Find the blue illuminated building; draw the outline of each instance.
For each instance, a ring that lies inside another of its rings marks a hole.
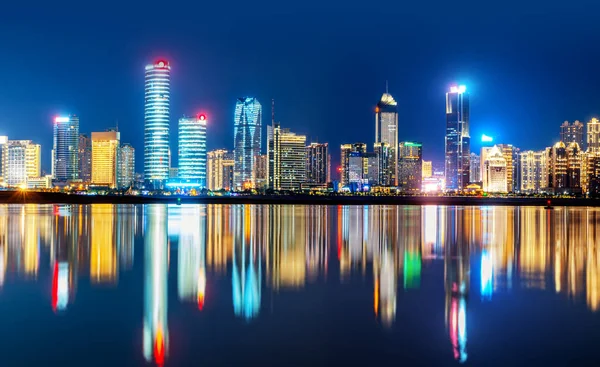
[[[446,125],[445,148],[445,168],[446,190],[462,190],[465,186],[469,184],[470,176],[470,146],[469,123],[469,96],[466,92],[466,86],[461,86],[457,87],[452,87],[446,95]]]
[[[78,153],[79,139],[79,118],[73,115],[63,117],[59,116],[54,118],[53,137],[52,164],[52,171],[53,179],[57,182],[66,182],[69,180],[75,180],[79,178],[79,157]]]
[[[262,107],[256,98],[246,97],[237,99],[234,118],[234,186],[237,191],[249,186],[251,188],[255,186],[255,181],[253,176],[256,159],[261,153],[261,123]]]
[[[178,153],[179,166],[178,173],[178,178],[180,183],[192,185],[199,187],[206,187],[206,133],[207,121],[205,115],[201,115],[192,118],[184,117],[179,120]]]

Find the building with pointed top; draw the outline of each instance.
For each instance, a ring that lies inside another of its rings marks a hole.
[[[386,93],[383,94],[375,109],[375,145],[381,147],[381,143],[389,145],[387,168],[385,171],[387,175],[381,184],[393,186],[398,186],[398,146],[399,142],[398,137],[398,116],[397,103],[392,96],[388,92],[386,87]]]

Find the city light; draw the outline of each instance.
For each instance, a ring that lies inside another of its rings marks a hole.
[[[57,123],[65,123],[69,122],[69,118],[68,116],[66,117],[55,117],[54,122]]]
[[[487,250],[483,250],[481,257],[481,297],[485,299],[491,299],[493,291],[493,286],[492,282],[493,278],[493,264],[491,255],[489,254]]]
[[[494,139],[490,136],[488,136],[484,134],[482,134],[481,138],[481,142],[492,142],[493,140]]]
[[[450,93],[456,93],[461,94],[466,92],[466,87],[465,85],[461,85],[459,86],[452,86],[450,89]]]

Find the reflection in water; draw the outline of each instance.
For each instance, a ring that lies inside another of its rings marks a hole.
[[[0,289],[10,287],[15,277],[30,282],[47,275],[52,279],[43,285],[51,288],[50,302],[53,309],[64,313],[74,304],[79,279],[89,276],[93,287],[106,283],[118,284],[119,278],[133,269],[136,249],[133,243],[143,240],[144,294],[143,351],[147,360],[162,364],[168,352],[169,336],[167,321],[167,283],[170,255],[175,262],[177,287],[171,291],[180,300],[205,310],[206,296],[211,300],[213,281],[227,279],[234,316],[248,321],[257,318],[263,310],[263,287],[269,291],[270,312],[278,312],[273,305],[278,293],[308,291],[316,283],[332,281],[348,284],[362,278],[370,298],[372,293],[374,318],[384,327],[392,328],[402,305],[397,296],[404,292],[416,297],[426,288],[434,267],[444,271],[445,326],[453,356],[459,362],[467,361],[467,306],[479,301],[494,302],[497,294],[517,289],[547,290],[558,294],[570,302],[584,302],[592,312],[600,309],[600,210],[592,208],[557,208],[551,211],[532,207],[416,207],[388,206],[214,205],[148,206],[95,204],[87,206],[59,205],[0,205]]]

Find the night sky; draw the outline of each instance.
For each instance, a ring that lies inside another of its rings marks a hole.
[[[483,132],[494,137],[496,142],[513,144],[524,149],[540,149],[558,140],[559,126],[565,119],[586,121],[600,113],[600,4],[596,1],[499,1],[493,6],[484,1],[311,1],[229,1],[168,2],[104,1],[93,7],[85,2],[3,2],[0,12],[0,134],[13,139],[31,139],[43,145],[43,169],[49,172],[53,115],[73,113],[81,116],[80,132],[102,131],[119,121],[122,142],[131,142],[136,149],[136,166],[141,172],[143,159],[143,107],[144,65],[164,56],[172,65],[171,96],[171,146],[175,153],[177,118],[203,111],[209,116],[208,149],[233,147],[233,112],[237,96],[256,96],[263,105],[263,129],[270,121],[270,100],[275,97],[277,120],[295,132],[308,135],[309,141],[330,142],[334,165],[338,163],[340,143],[363,141],[371,148],[374,140],[374,107],[384,91],[386,79],[399,107],[400,140],[423,141],[424,159],[443,159],[445,119],[444,94],[451,84],[465,84],[471,95],[471,137],[476,142]]]

